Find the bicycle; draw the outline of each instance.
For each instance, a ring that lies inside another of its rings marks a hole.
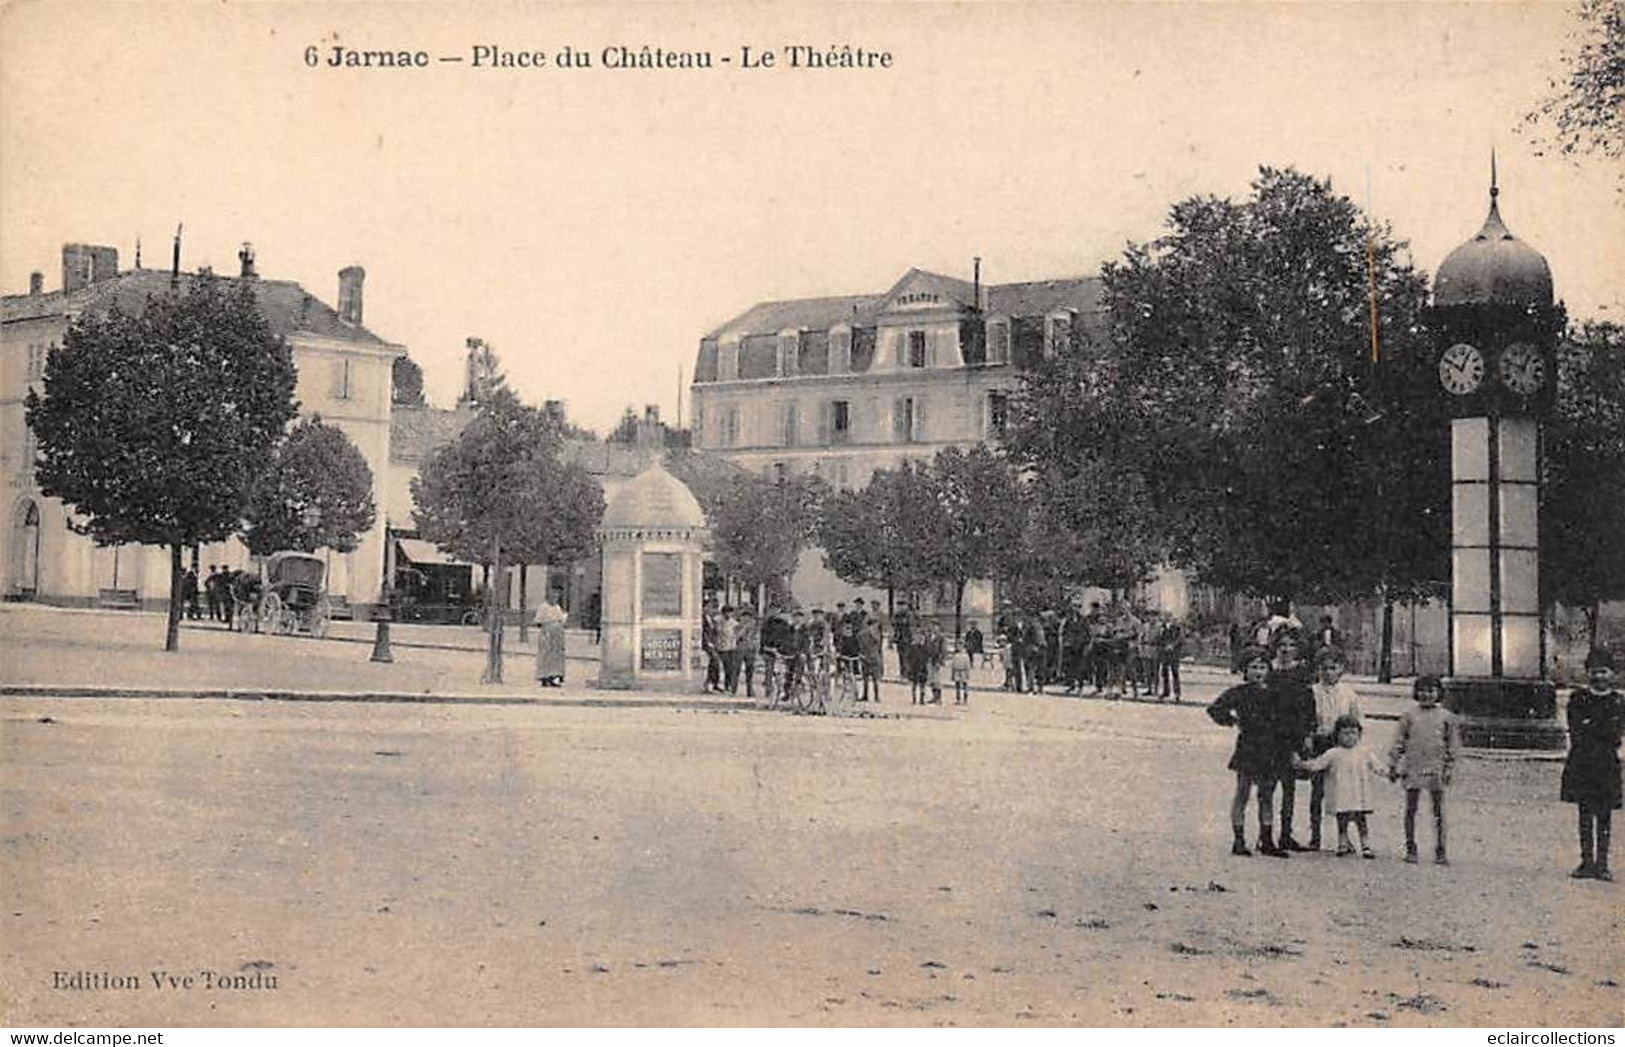
[[[789,687],[789,702],[798,713],[822,713],[826,712],[830,689],[830,673],[824,657],[803,652],[795,656],[795,667],[794,678]]]
[[[785,692],[785,683],[787,674],[788,660],[781,652],[773,648],[762,648],[761,652],[765,657],[763,661],[763,696],[767,706],[772,707],[788,697]]]
[[[862,656],[841,655],[837,660],[836,682],[837,692],[836,700],[844,706],[849,706],[857,701],[862,670]]]

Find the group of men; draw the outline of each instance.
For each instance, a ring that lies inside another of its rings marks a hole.
[[[787,694],[807,665],[820,658],[830,671],[850,673],[859,690],[857,701],[879,701],[885,626],[878,601],[855,600],[850,608],[844,601],[837,604],[833,614],[820,607],[811,611],[774,609],[759,623],[751,607],[718,606],[715,598],[707,598],[702,619],[702,646],[707,658],[706,691],[736,694],[742,681],[747,697],[754,697],[758,662],[764,686],[782,670],[783,692]]]
[[[212,565],[209,573],[200,586],[196,568],[189,568],[182,577],[181,596],[187,619],[203,620],[203,608],[200,604],[200,594],[207,608],[208,620],[224,623],[229,629],[235,617],[235,602],[232,595],[232,587],[237,576],[243,572],[219,565]]]
[[[1156,610],[1135,611],[1123,602],[1103,608],[1099,602],[1091,602],[1087,613],[1072,605],[1061,612],[1050,610],[1037,613],[1007,612],[996,622],[1006,673],[1005,689],[1040,694],[1049,684],[1064,683],[1067,694],[1078,694],[1092,684],[1094,694],[1113,698],[1124,697],[1125,689],[1136,698],[1143,689],[1146,696],[1181,701],[1180,663],[1184,655],[1185,636],[1181,620]]]

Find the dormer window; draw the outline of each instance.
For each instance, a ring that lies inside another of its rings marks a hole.
[[[925,331],[908,331],[907,336],[907,365],[912,368],[923,368],[927,366],[928,360],[928,352],[927,335]]]
[[[725,381],[737,380],[739,376],[739,366],[740,344],[736,339],[720,343],[718,351],[718,381]]]
[[[829,374],[845,374],[851,371],[852,332],[850,327],[841,326],[831,329],[829,336]]]
[[[1010,320],[1001,318],[988,321],[986,326],[987,360],[988,364],[1007,364],[1010,359]]]
[[[778,366],[777,373],[782,377],[796,377],[799,373],[800,333],[792,330],[780,332],[778,344]]]

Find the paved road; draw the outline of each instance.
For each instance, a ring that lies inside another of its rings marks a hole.
[[[1181,709],[1013,697],[917,718],[836,720],[710,710],[0,698],[0,995],[7,1024],[1100,1024],[1603,1025],[1621,1020],[1620,894],[1613,886],[1568,880],[1573,811],[1554,802],[1558,767],[1549,763],[1471,761],[1452,796],[1455,866],[1400,864],[1396,792],[1378,787],[1377,860],[1230,858],[1226,821],[1228,733]],[[54,971],[150,976],[150,971],[275,976],[276,988],[81,991],[53,988]]]

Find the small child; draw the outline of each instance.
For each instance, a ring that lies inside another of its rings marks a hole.
[[[1403,779],[1406,791],[1405,826],[1407,864],[1418,863],[1415,821],[1420,792],[1425,789],[1430,793],[1435,825],[1435,864],[1448,865],[1445,805],[1445,792],[1450,784],[1460,744],[1456,717],[1439,704],[1443,696],[1442,684],[1438,676],[1424,675],[1416,679],[1413,689],[1416,705],[1406,710],[1397,724],[1395,740],[1390,755],[1390,778]]]
[[[1369,749],[1360,745],[1363,729],[1358,715],[1342,715],[1335,724],[1335,747],[1311,759],[1293,758],[1295,766],[1326,775],[1329,781],[1338,830],[1338,856],[1345,857],[1355,853],[1348,834],[1351,821],[1357,827],[1360,839],[1360,854],[1369,859],[1376,857],[1369,844],[1367,817],[1373,809],[1371,778],[1378,775],[1386,777],[1386,770]]]
[[[1613,880],[1609,867],[1612,810],[1621,808],[1621,765],[1619,750],[1625,731],[1625,696],[1613,688],[1614,658],[1609,651],[1599,648],[1592,650],[1585,661],[1589,687],[1573,691],[1566,709],[1571,745],[1562,776],[1560,799],[1577,804],[1581,863],[1570,875],[1578,879]]]
[[[1259,829],[1258,853],[1283,858],[1291,856],[1273,838],[1273,802],[1276,785],[1284,772],[1290,774],[1290,758],[1299,740],[1285,727],[1282,705],[1264,683],[1272,662],[1269,652],[1259,647],[1246,647],[1238,657],[1244,682],[1225,690],[1206,712],[1218,725],[1239,727],[1237,741],[1228,766],[1236,774],[1236,785],[1231,807],[1234,856],[1250,856],[1245,840],[1245,814],[1249,796],[1256,788]]]
[[[950,660],[951,679],[953,684],[956,705],[968,705],[968,685],[971,666],[971,655],[956,640]]]

